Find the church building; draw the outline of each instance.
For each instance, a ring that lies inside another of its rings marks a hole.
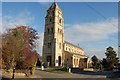
[[[63,16],[62,11],[59,7],[56,2],[54,2],[47,11],[47,14],[45,18],[45,22],[44,35],[43,45],[42,60],[47,68],[47,66],[52,67],[72,67],[87,68],[91,66],[91,59],[86,56],[84,50],[78,46],[75,45],[69,42],[64,40],[64,20]]]

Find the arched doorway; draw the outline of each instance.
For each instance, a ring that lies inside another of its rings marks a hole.
[[[51,56],[47,56],[47,66],[51,66],[52,64],[52,57]]]
[[[59,56],[58,59],[58,64],[60,67],[61,63],[61,56]]]

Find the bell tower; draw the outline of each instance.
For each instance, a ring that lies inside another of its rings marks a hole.
[[[63,66],[63,52],[64,36],[64,21],[61,9],[59,7],[55,1],[47,11],[47,14],[45,18],[45,23],[44,36],[43,47],[43,51],[42,55],[43,61],[46,66]]]

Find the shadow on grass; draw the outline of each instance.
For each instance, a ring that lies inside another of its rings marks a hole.
[[[10,78],[4,77],[3,76],[1,80],[13,80]]]
[[[76,69],[72,69],[72,73],[79,74],[93,75],[102,75],[107,77],[105,78],[120,78],[120,72],[108,71],[95,71],[97,72],[93,71],[85,71],[78,69],[80,68],[74,68]]]
[[[67,68],[55,68],[53,69],[48,69],[44,71],[49,72],[62,73],[68,73],[68,72]]]

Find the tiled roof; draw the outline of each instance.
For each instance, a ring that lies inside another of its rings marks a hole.
[[[71,54],[75,54],[76,55],[88,57],[88,56],[75,53],[74,53],[67,51],[63,51]]]
[[[69,44],[73,46],[81,49],[82,51],[83,49],[78,46],[71,43],[67,41],[64,42],[67,44]]]

